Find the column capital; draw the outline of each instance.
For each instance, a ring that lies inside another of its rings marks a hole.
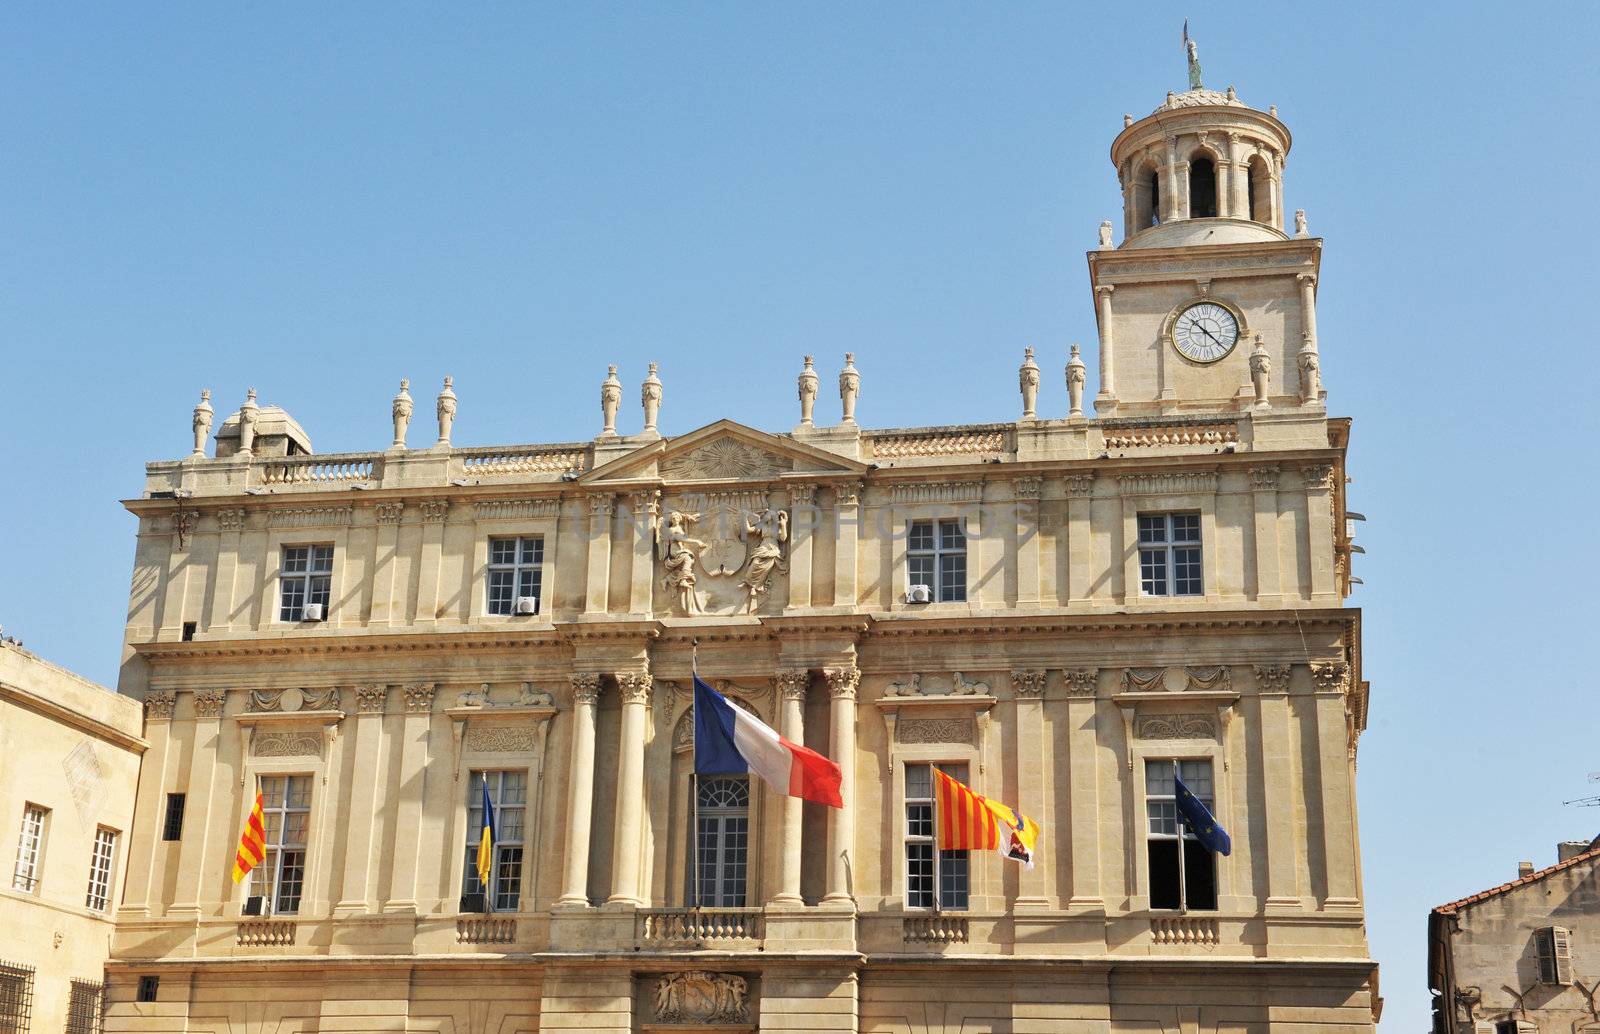
[[[1342,662],[1315,664],[1311,666],[1312,679],[1319,693],[1343,693],[1348,689],[1349,666]]]
[[[198,690],[193,694],[195,714],[197,718],[220,718],[226,703],[227,690],[223,689],[216,690]]]
[[[653,676],[647,672],[619,672],[614,675],[624,704],[636,703],[646,705],[650,704],[650,695],[653,684]]]
[[[434,683],[414,683],[406,685],[404,689],[405,704],[407,712],[426,712],[431,711],[436,688]]]
[[[1292,672],[1292,666],[1288,664],[1281,665],[1256,665],[1253,670],[1260,691],[1264,693],[1282,694],[1287,693]]]
[[[1013,479],[1013,490],[1018,499],[1032,499],[1036,500],[1040,498],[1043,480],[1040,476],[1028,476],[1026,477],[1018,477]]]
[[[824,674],[829,686],[830,696],[836,700],[856,698],[859,687],[861,672],[857,667],[824,668]]]
[[[173,717],[176,701],[176,694],[170,691],[153,691],[146,694],[144,701],[146,717],[152,720],[169,720]]]
[[[1260,492],[1275,491],[1279,486],[1279,468],[1274,465],[1252,467],[1250,471],[1253,490]]]
[[[613,493],[596,493],[588,497],[590,511],[592,516],[602,518],[609,518],[614,514],[617,496]]]
[[[592,672],[570,673],[569,678],[573,691],[574,705],[594,706],[597,701],[601,683],[601,674]]]
[[[1315,287],[1317,283],[1317,274],[1310,272],[1301,272],[1296,275],[1297,281],[1304,287]]]
[[[817,485],[813,483],[790,485],[789,493],[792,506],[814,506],[817,490]]]
[[[1013,669],[1010,674],[1014,691],[1019,698],[1040,699],[1045,691],[1047,672],[1043,669]]]
[[[1065,478],[1069,494],[1073,496],[1088,496],[1093,494],[1096,475],[1092,474],[1069,474]]]
[[[1109,296],[1115,291],[1115,285],[1107,284],[1099,284],[1094,286],[1094,290],[1097,297],[1102,295]]]
[[[852,506],[859,504],[859,496],[862,486],[861,482],[852,481],[838,482],[831,485],[836,497],[836,504]]]
[[[781,698],[786,701],[803,701],[806,696],[810,681],[810,671],[806,669],[781,669],[776,674],[775,679]]]
[[[361,684],[354,687],[357,713],[372,713],[384,711],[386,703],[388,688],[387,684]]]
[[[1305,465],[1300,469],[1305,489],[1310,490],[1330,490],[1332,486],[1333,465],[1325,463]]]
[[[1063,671],[1064,680],[1068,693],[1073,696],[1091,696],[1095,694],[1097,687],[1099,670],[1095,668],[1086,669],[1068,669]]]
[[[632,514],[637,515],[647,513],[655,517],[659,512],[659,505],[660,491],[656,489],[650,489],[631,492],[629,498]]]

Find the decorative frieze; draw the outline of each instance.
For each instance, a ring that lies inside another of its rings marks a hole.
[[[353,507],[348,506],[340,507],[319,507],[277,508],[269,510],[267,521],[269,528],[275,529],[349,526],[353,516]]]
[[[1293,666],[1286,665],[1257,665],[1253,668],[1257,684],[1262,693],[1284,693],[1288,691]]]
[[[559,498],[540,498],[536,499],[485,500],[474,503],[475,518],[479,520],[524,519],[551,519],[559,516],[560,502]]]
[[[601,674],[592,672],[572,673],[569,677],[575,705],[581,705],[594,706],[597,700],[601,684]]]
[[[307,689],[291,687],[284,689],[254,689],[249,692],[247,711],[261,713],[337,710],[339,705],[339,691],[335,686],[321,689]]]
[[[474,718],[466,733],[466,746],[469,751],[484,753],[525,753],[535,751],[538,747],[538,727],[530,723],[501,724],[495,723],[483,724]]]
[[[195,714],[197,718],[217,718],[221,716],[226,702],[227,690],[198,690],[193,694]]]
[[[176,694],[170,691],[152,691],[147,693],[144,702],[146,718],[153,720],[169,720],[173,717],[176,701]]]
[[[1186,667],[1186,689],[1193,690],[1226,692],[1231,690],[1231,670],[1225,665]]]
[[[1069,695],[1078,696],[1093,696],[1097,689],[1099,669],[1068,669],[1063,672],[1064,683]]]
[[[920,482],[896,484],[891,487],[891,499],[900,504],[981,502],[983,483],[979,481],[962,481],[958,482]]]
[[[1167,669],[1163,667],[1132,667],[1124,669],[1123,680],[1123,692],[1164,692],[1167,688],[1166,683]]]
[[[955,718],[901,718],[895,722],[895,737],[898,742],[912,744],[972,743],[974,736],[974,720],[969,717]]]
[[[1157,714],[1139,716],[1135,724],[1135,736],[1139,739],[1193,739],[1216,738],[1215,718],[1202,714]]]
[[[1020,698],[1039,699],[1044,692],[1046,683],[1046,671],[1042,669],[1013,669],[1010,674],[1014,692]]]
[[[871,436],[873,455],[880,458],[921,457],[948,456],[1008,452],[1007,437],[1003,430],[995,429],[970,430],[958,429],[945,431],[875,434]]]
[[[250,752],[252,756],[265,758],[272,757],[322,757],[323,747],[323,735],[318,731],[296,730],[267,730],[255,732],[250,739]]]
[[[408,712],[426,712],[431,711],[436,688],[434,683],[415,683],[406,685],[404,691],[405,704]]]
[[[1218,476],[1215,471],[1195,471],[1189,472],[1174,471],[1168,472],[1118,475],[1119,494],[1123,496],[1196,495],[1215,494]]]
[[[857,667],[824,668],[824,675],[829,687],[830,696],[835,699],[855,699],[859,688],[861,673]]]

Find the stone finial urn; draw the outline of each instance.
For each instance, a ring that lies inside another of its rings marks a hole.
[[[252,452],[259,409],[256,390],[252,387],[247,390],[247,398],[239,413],[239,430],[240,434],[239,455],[250,456]]]
[[[205,454],[205,443],[212,427],[214,412],[210,400],[211,393],[209,389],[203,389],[199,402],[193,410],[192,430],[194,438],[192,456],[196,458],[203,458]]]
[[[1080,353],[1080,346],[1073,343],[1066,371],[1066,378],[1069,396],[1069,417],[1083,417],[1082,403],[1086,378],[1086,369]]]
[[[1270,384],[1271,363],[1269,355],[1263,344],[1262,337],[1258,333],[1255,337],[1253,349],[1249,357],[1249,362],[1254,398],[1254,405],[1258,408],[1268,408],[1270,404],[1268,395]]]
[[[601,387],[601,404],[603,419],[602,437],[616,437],[616,419],[622,396],[622,386],[617,374],[618,367],[611,363],[608,367],[608,374]]]
[[[457,410],[457,397],[453,389],[453,377],[446,375],[442,389],[437,398],[436,409],[439,434],[436,447],[449,447],[454,417]]]
[[[819,388],[819,378],[814,369],[814,356],[806,355],[803,368],[797,379],[798,393],[801,411],[800,427],[809,428],[814,426],[814,406]]]
[[[1022,397],[1023,409],[1022,420],[1033,420],[1037,418],[1036,409],[1040,383],[1040,370],[1035,360],[1033,347],[1026,347],[1024,360],[1019,370],[1019,386]]]
[[[842,415],[841,424],[852,425],[856,423],[855,412],[860,390],[860,375],[853,362],[853,352],[845,354],[845,365],[839,376],[839,391],[842,404]]]
[[[406,444],[406,435],[415,405],[408,391],[409,379],[401,379],[400,390],[394,398],[392,404],[393,439],[392,448],[404,449]]]
[[[657,374],[658,365],[655,361],[648,364],[648,373],[641,389],[641,399],[644,415],[644,423],[643,434],[648,435],[658,435],[657,425],[662,396],[662,384]]]

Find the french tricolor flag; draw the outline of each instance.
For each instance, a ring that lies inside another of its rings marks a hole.
[[[693,678],[695,695],[695,773],[721,775],[754,772],[780,793],[842,809],[841,785],[842,773],[839,765],[813,750],[786,740],[775,731],[707,685],[697,675]]]

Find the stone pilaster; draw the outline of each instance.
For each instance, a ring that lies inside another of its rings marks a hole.
[[[814,537],[819,517],[816,505],[817,485],[803,484],[790,487],[791,512],[789,555],[789,593],[788,608],[795,609],[810,607],[813,579]]]
[[[373,844],[375,830],[381,811],[381,794],[387,769],[382,704],[370,710],[360,706],[361,696],[358,691],[358,711],[350,737],[354,758],[351,783],[344,795],[345,813],[337,833],[343,841],[343,882],[333,911],[336,916],[356,915],[374,910],[373,871],[375,867]],[[360,687],[370,694],[381,687]]]
[[[653,540],[655,524],[659,513],[659,492],[654,490],[633,492],[629,498],[629,519],[631,523],[632,566],[630,581],[630,614],[643,615],[652,612],[654,572]]]
[[[590,516],[587,539],[587,575],[584,613],[597,614],[606,612],[608,605],[612,527],[615,509],[615,497],[612,493],[589,496]]]
[[[430,695],[427,706],[423,706],[419,685],[408,690],[406,711],[401,729],[401,759],[397,785],[403,789],[398,798],[396,829],[402,831],[419,830],[422,825],[432,713]],[[417,898],[422,838],[403,835],[396,839],[389,898],[383,906],[385,912],[410,913],[420,911]]]
[[[1042,669],[1015,669],[1011,673],[1016,712],[1018,800],[1017,808],[1047,831],[1055,826],[1048,812],[1046,772],[1053,771],[1048,747],[1048,732],[1044,718],[1044,695],[1048,673]],[[1051,853],[1043,850],[1047,842],[1040,844],[1039,858],[1032,869],[1023,868],[1019,874],[1019,893],[1015,904],[1018,910],[1040,910],[1054,907],[1050,886],[1050,871],[1055,863]]]
[[[232,786],[220,777],[221,719],[226,703],[227,690],[197,690],[192,695],[194,711],[194,729],[187,786],[186,814],[195,816],[194,826],[183,839],[179,854],[180,882],[177,899],[168,914],[199,917],[205,898],[207,872],[215,869],[211,854],[227,851],[227,847],[213,842],[212,831],[223,826],[222,813],[228,812]],[[248,788],[253,803],[255,788]]]
[[[1066,741],[1068,765],[1071,878],[1069,908],[1077,910],[1096,910],[1105,908],[1100,878],[1100,854],[1098,736],[1097,696],[1098,668],[1064,670],[1063,681],[1067,697]]]
[[[857,600],[857,563],[860,535],[861,507],[860,502],[861,484],[854,482],[845,482],[834,485],[836,534],[835,591],[834,606],[855,607]]]
[[[596,673],[574,673],[570,678],[573,695],[573,726],[569,772],[568,819],[562,893],[557,902],[557,906],[580,907],[589,905],[587,885],[592,818],[592,805],[595,761],[595,710],[602,677]]]

